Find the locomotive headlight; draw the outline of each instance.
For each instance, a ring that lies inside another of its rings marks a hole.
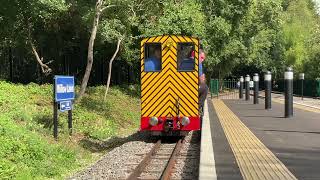
[[[158,124],[158,118],[156,117],[151,117],[149,120],[149,124],[152,126],[154,126]]]
[[[181,124],[184,126],[188,125],[190,123],[190,119],[187,117],[183,117],[181,120]]]

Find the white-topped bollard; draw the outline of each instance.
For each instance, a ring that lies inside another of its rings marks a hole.
[[[284,74],[285,84],[285,117],[288,118],[292,117],[293,115],[293,69],[290,67],[289,66]]]
[[[301,82],[301,98],[303,101],[303,96],[304,84],[304,80],[305,74],[304,73],[300,73],[299,76],[299,78]]]
[[[249,101],[250,99],[250,83],[249,85],[250,81],[250,76],[248,75],[246,75],[245,80],[245,84],[246,88],[245,86],[246,94],[246,98],[245,96],[246,101]]]
[[[255,73],[253,77],[254,85],[254,104],[259,104],[259,98],[258,100],[259,94],[259,77],[258,73]]]
[[[264,76],[265,86],[265,109],[271,109],[271,95],[272,87],[271,83],[272,77],[270,70],[269,72],[268,70]]]
[[[240,80],[239,91],[239,99],[243,99],[243,92],[244,80],[243,76],[241,76],[239,82]]]

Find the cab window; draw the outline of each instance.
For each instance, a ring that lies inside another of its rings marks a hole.
[[[147,72],[157,72],[161,71],[161,43],[146,43],[145,46],[145,54],[144,71]]]
[[[195,47],[193,43],[178,43],[177,47],[178,57],[178,71],[194,71],[195,67]]]

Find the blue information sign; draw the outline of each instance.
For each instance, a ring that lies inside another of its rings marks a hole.
[[[55,100],[56,102],[70,100],[74,100],[75,96],[75,90],[74,77],[72,76],[56,76],[54,77],[55,81]]]
[[[72,101],[71,100],[69,101],[60,101],[60,111],[62,112],[72,110]]]

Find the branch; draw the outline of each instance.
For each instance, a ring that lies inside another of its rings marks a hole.
[[[139,39],[147,37],[145,36],[147,35],[143,35],[133,36],[132,35],[128,38],[133,39]]]
[[[32,51],[35,56],[37,61],[40,66],[42,71],[46,76],[50,74],[52,71],[52,70],[47,64],[51,63],[52,61],[49,62],[45,64],[43,62],[43,57],[40,58],[40,57],[33,42],[32,43],[31,32],[31,26],[29,22],[28,29],[28,40],[32,49]]]
[[[50,61],[44,64],[48,65],[51,64],[53,61],[54,63],[54,60],[50,60]]]
[[[137,2],[133,3],[134,4],[128,5],[128,6],[133,14],[133,16],[137,16],[136,14],[138,13],[136,12],[145,11],[144,5],[146,2],[142,0],[139,0],[139,1],[138,5]],[[136,7],[136,11],[135,9]]]
[[[109,5],[107,6],[106,6],[100,9],[100,12],[102,12],[106,9],[117,6],[115,5]]]
[[[134,17],[136,17],[136,13],[134,9],[134,6],[133,5],[129,6],[129,7],[132,12]]]
[[[97,10],[101,8],[104,3],[104,0],[97,0],[96,4],[96,8]]]
[[[116,57],[116,56],[118,53],[120,48],[121,42],[123,39],[124,38],[119,38],[117,44],[117,48],[112,57],[109,63],[109,70],[107,82],[106,89],[104,97],[104,102],[106,99],[106,97],[109,89],[111,77],[112,65],[113,62]]]
[[[52,70],[48,65],[43,63],[43,57],[40,58],[39,55],[36,50],[35,46],[30,39],[29,42],[31,46],[34,56],[35,54],[36,59],[38,62],[40,66],[42,71],[45,75],[49,75],[52,71]]]

